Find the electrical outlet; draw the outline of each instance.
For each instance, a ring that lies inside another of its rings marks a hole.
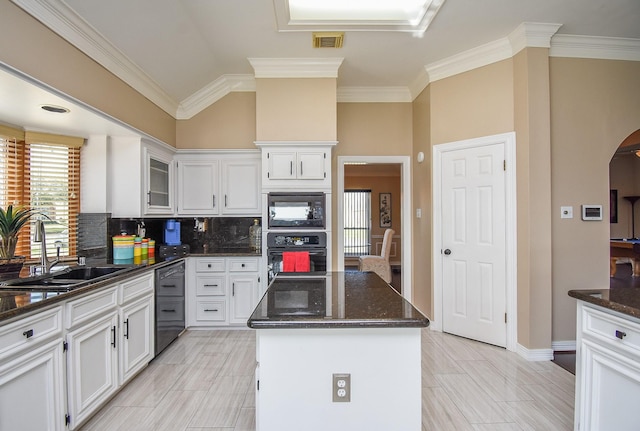
[[[351,385],[350,374],[340,373],[342,374],[333,374],[333,402],[350,402],[351,389]]]

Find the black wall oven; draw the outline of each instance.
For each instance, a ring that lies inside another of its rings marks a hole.
[[[297,229],[302,228],[324,229],[326,224],[326,207],[325,209],[326,199],[324,193],[269,193],[268,198],[268,224],[269,228],[293,228]]]
[[[327,255],[326,232],[268,232],[267,237],[268,276],[269,282],[279,273],[283,273],[313,275],[325,275],[327,270]],[[308,271],[305,270],[301,271],[294,269],[289,272],[285,260],[285,252],[307,252],[309,257]]]

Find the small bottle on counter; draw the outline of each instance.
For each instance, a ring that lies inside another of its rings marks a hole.
[[[260,223],[259,219],[254,219],[254,224],[250,226],[249,231],[249,239],[251,250],[259,254],[261,251],[261,236],[262,236]]]
[[[141,238],[136,236],[134,239],[134,245],[133,262],[134,264],[138,265],[142,263],[142,240]]]

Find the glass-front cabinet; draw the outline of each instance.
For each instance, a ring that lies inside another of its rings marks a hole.
[[[145,159],[145,188],[146,192],[145,207],[144,214],[172,214],[174,211],[174,199],[172,191],[172,184],[174,184],[174,169],[173,156],[170,154],[164,154],[157,150],[144,147]]]

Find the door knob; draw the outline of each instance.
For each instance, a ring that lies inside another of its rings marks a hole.
[[[449,249],[445,249],[444,252],[445,255],[449,255],[451,254],[451,250]]]

